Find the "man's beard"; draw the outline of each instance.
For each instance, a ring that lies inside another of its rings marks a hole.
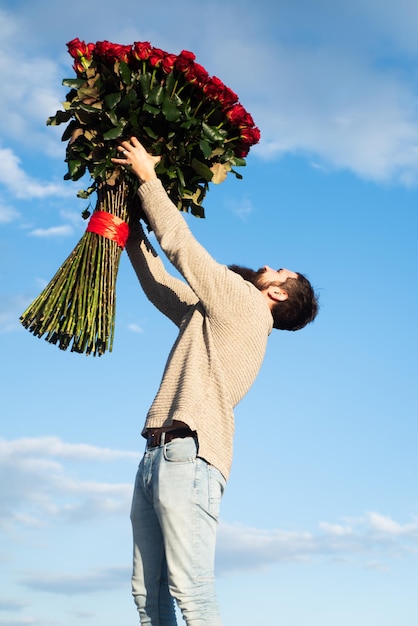
[[[262,278],[266,270],[263,268],[261,268],[256,271],[246,267],[235,265],[231,265],[227,267],[232,271],[238,274],[245,280],[249,282],[261,290],[266,288],[271,284]]]

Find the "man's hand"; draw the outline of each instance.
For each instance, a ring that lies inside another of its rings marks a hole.
[[[112,162],[130,168],[133,173],[137,176],[140,182],[146,182],[157,178],[155,167],[160,160],[160,156],[153,156],[148,153],[136,137],[131,137],[130,141],[123,141],[118,149],[122,158],[112,158]]]

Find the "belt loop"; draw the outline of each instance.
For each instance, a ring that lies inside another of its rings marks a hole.
[[[161,434],[160,445],[161,446],[165,445],[166,432],[164,430]]]

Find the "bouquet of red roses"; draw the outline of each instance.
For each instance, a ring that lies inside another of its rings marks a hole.
[[[67,124],[61,140],[67,141],[66,160],[68,171],[63,178],[76,181],[90,174],[88,188],[78,192],[79,197],[88,199],[94,191],[98,199],[92,216],[88,208],[82,215],[90,220],[85,234],[46,288],[21,316],[21,323],[38,337],[45,335],[47,341],[58,344],[60,348],[97,355],[112,349],[115,317],[115,288],[120,255],[129,233],[129,222],[137,212],[137,179],[127,169],[116,166],[111,159],[117,155],[118,142],[135,135],[152,154],[161,156],[156,171],[172,201],[182,210],[204,218],[203,201],[210,183],[221,183],[231,171],[238,179],[243,177],[233,168],[245,165],[245,159],[252,145],[259,141],[260,133],[251,116],[238,101],[238,96],[218,78],[208,74],[204,67],[196,63],[194,53],[184,50],[178,55],[168,53],[144,41],[125,46],[104,41],[93,44],[74,39],[67,45],[74,62],[75,78],[63,80],[63,84],[69,88],[63,108],[46,122],[50,125]]]

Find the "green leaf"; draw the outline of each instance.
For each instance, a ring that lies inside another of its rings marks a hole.
[[[119,123],[116,127],[111,129],[105,133],[103,135],[103,139],[106,140],[113,140],[119,138],[123,133],[126,123],[125,121]]]
[[[173,72],[170,72],[167,76],[165,80],[166,88],[167,92],[171,94],[173,90],[176,80]]]
[[[235,157],[234,157],[230,159],[230,160],[231,165],[238,166],[242,166],[240,167],[246,166],[246,162],[245,158]]]
[[[165,92],[164,88],[161,84],[157,84],[152,90],[149,95],[147,99],[148,104],[154,105],[161,106],[162,103],[164,99]]]
[[[154,140],[158,140],[159,139],[159,135],[154,132],[152,128],[148,126],[144,126],[142,129],[146,134],[148,137]]]
[[[202,128],[206,137],[213,142],[224,141],[225,137],[225,131],[223,132],[216,128],[217,127],[212,127],[207,124],[208,123],[203,122],[202,124]]]
[[[84,164],[80,160],[76,159],[69,159],[68,162],[68,173],[70,178],[75,181],[82,177],[84,175],[86,168]]]
[[[183,122],[181,123],[180,127],[185,129],[189,129],[192,126],[200,126],[200,121],[197,119],[192,117],[187,119]]]
[[[162,111],[167,121],[172,122],[176,121],[180,117],[180,113],[176,105],[172,101],[169,97],[165,97],[163,102]]]
[[[66,141],[70,139],[75,129],[79,127],[76,121],[72,120],[68,126],[66,128],[61,138],[62,141]]]
[[[143,111],[150,113],[155,116],[157,116],[160,112],[161,111],[157,108],[152,106],[147,103],[145,103],[143,107]]]
[[[83,199],[88,199],[91,194],[94,190],[94,187],[90,187],[87,189],[83,190],[79,190],[77,193],[77,197]]]
[[[95,103],[95,106],[94,106],[80,102],[75,108],[78,109],[84,110],[84,111],[96,113],[96,114],[101,111],[102,107],[102,103],[100,102]]]
[[[119,105],[119,109],[125,112],[132,107],[133,111],[136,112],[141,106],[141,102],[138,97],[138,95],[135,89],[130,89],[123,97]]]
[[[96,114],[86,111],[82,110],[84,109],[78,109],[80,110],[74,112],[74,115],[77,120],[83,125],[87,125],[92,128],[96,127],[97,129],[97,111],[96,109]]]
[[[139,84],[144,98],[147,98],[150,92],[151,75],[147,73],[148,74],[141,74],[139,77]]]
[[[115,92],[117,93],[111,93],[105,96],[104,100],[105,106],[106,109],[109,110],[113,109],[120,101],[122,97],[120,92]]]
[[[106,113],[106,114],[113,126],[117,126],[119,123],[119,118],[115,110],[111,110]]]
[[[213,164],[211,170],[213,174],[212,182],[215,184],[219,184],[223,182],[226,178],[228,173],[231,169],[231,166],[227,163],[218,163]]]
[[[106,175],[106,164],[103,162],[99,162],[93,169],[91,173],[92,176],[95,180],[100,179],[105,179]]]
[[[212,149],[208,141],[204,139],[202,139],[199,143],[200,148],[206,160],[210,157],[212,153]]]
[[[199,161],[195,158],[193,158],[192,161],[191,166],[194,171],[199,175],[203,177],[204,180],[209,181],[213,178],[213,174],[209,167],[205,164]]]
[[[85,84],[86,80],[81,78],[79,79],[65,79],[62,81],[62,85],[68,87],[77,89],[81,87],[81,86]]]
[[[125,62],[121,61],[120,64],[119,71],[120,69],[120,74],[122,79],[125,84],[126,85],[130,86],[132,82],[132,75],[129,67]]]
[[[176,168],[177,176],[181,186],[185,187],[185,182],[183,172],[179,167]]]
[[[196,217],[204,219],[205,218],[205,214],[204,209],[201,205],[199,205],[192,203],[190,209],[191,214]]]
[[[57,111],[55,116],[49,117],[46,122],[47,125],[55,126],[68,121],[70,120],[72,116],[72,112],[68,111]]]
[[[233,173],[237,179],[242,180],[243,178],[243,176],[239,173],[232,169],[231,168],[231,173]]]

